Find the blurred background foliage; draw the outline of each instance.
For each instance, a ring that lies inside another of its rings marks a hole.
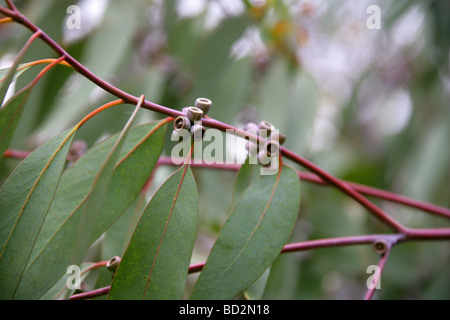
[[[286,146],[338,177],[384,189],[449,208],[450,154],[450,69],[450,2],[446,0],[415,1],[361,0],[326,1],[322,0],[200,0],[134,0],[66,0],[14,1],[20,10],[95,74],[134,95],[144,94],[148,100],[176,109],[192,105],[196,97],[206,97],[214,101],[210,117],[240,127],[250,121],[268,120],[287,136]],[[379,261],[371,246],[326,249],[281,255],[272,268],[264,297],[270,299],[361,299],[366,292],[367,267]],[[68,68],[59,65],[43,78],[33,91],[10,147],[23,150],[30,150],[77,122],[90,111],[114,98]],[[392,251],[375,298],[384,299],[450,299],[450,245],[448,241],[434,242],[418,242],[397,245]],[[372,217],[361,206],[334,189],[317,186],[304,182],[302,186],[302,209],[291,242],[330,237],[390,232],[388,228]],[[192,263],[204,261],[230,206],[235,173],[208,169],[194,169],[200,195],[200,228]],[[108,232],[92,247],[89,258],[93,261],[109,259],[113,255],[122,255],[130,229],[145,202],[175,168],[162,166],[157,170],[145,199],[138,199],[113,227],[114,233]],[[76,139],[83,140],[90,146],[121,129],[131,113],[133,106],[110,109],[89,121],[79,132]],[[410,227],[448,227],[450,221],[411,209],[373,199],[376,203],[397,219]],[[8,67],[31,33],[19,25],[9,24],[0,26],[0,67]],[[56,56],[43,42],[35,41],[23,62]],[[81,8],[81,30],[67,30],[67,8],[74,3]],[[368,6],[376,4],[381,8],[381,30],[367,28]],[[85,290],[109,284],[108,273],[95,272],[86,279]],[[16,91],[32,80],[40,68],[33,67],[14,83]],[[0,165],[2,181],[17,165],[19,160],[5,159]],[[139,122],[161,119],[157,113],[142,111]],[[236,157],[242,158],[244,149],[240,148]],[[196,278],[193,274],[189,279],[191,287]],[[169,142],[165,154],[171,154]]]

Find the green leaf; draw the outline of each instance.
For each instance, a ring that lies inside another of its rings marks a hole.
[[[246,188],[248,188],[254,180],[255,181],[259,176],[260,172],[260,168],[258,165],[250,164],[248,157],[245,162],[241,166],[236,176],[233,191],[233,204],[237,204],[236,203],[244,192]]]
[[[12,82],[16,80],[21,75],[30,68],[30,66],[26,67],[25,66],[30,64],[28,63],[25,63],[18,65],[16,70],[15,72],[11,72],[11,71],[13,67],[4,68],[0,69],[0,82],[4,87],[2,87],[2,90],[6,86],[6,90]],[[10,75],[12,75],[11,79]],[[8,81],[10,82],[8,85]],[[1,100],[1,96],[0,94],[0,98]]]
[[[14,80],[16,76],[16,70],[18,67],[21,60],[25,54],[28,50],[35,38],[32,36],[23,47],[17,55],[12,66],[8,68],[0,70],[0,107],[5,102],[4,100],[7,92],[10,85]]]
[[[102,238],[101,249],[101,260],[108,260],[115,256],[122,257],[130,241],[136,226],[143,212],[147,205],[148,200],[147,196],[148,190],[144,189],[142,193],[141,191],[134,201],[121,215],[108,229]],[[103,286],[111,284],[110,278]]]
[[[244,291],[244,295],[245,299],[250,300],[261,300],[263,296],[267,283],[270,273],[271,268],[269,267],[251,286]]]
[[[260,173],[260,166],[250,164],[248,157],[245,162],[241,166],[236,176],[233,192],[233,204],[236,204],[244,192],[258,177]],[[259,300],[262,298],[268,279],[270,272],[270,266],[252,285],[243,292],[244,296],[248,300]]]
[[[71,129],[59,135],[42,145],[29,156],[16,168],[0,190],[0,255],[0,298],[5,299],[12,298],[22,277],[31,252],[54,196],[66,159],[69,147],[77,130]]]
[[[122,148],[121,159],[114,172],[108,193],[108,199],[104,204],[100,220],[97,224],[98,229],[92,239],[94,241],[102,233],[133,200],[136,195],[141,189],[157,161],[162,149],[165,127],[157,128],[157,123],[148,123],[131,129]],[[70,167],[64,171],[53,202],[33,252],[32,261],[50,239],[65,222],[77,209],[87,196],[96,174],[99,170],[109,151],[117,140],[119,134],[116,134],[97,144],[89,150]]]
[[[223,226],[205,265],[192,292],[191,299],[231,299],[247,288],[263,274],[278,256],[285,244],[288,240],[295,224],[300,205],[300,183],[296,172],[288,166],[281,166],[277,175],[262,175],[246,189],[234,207],[232,212]]]
[[[20,298],[33,299],[38,298],[64,275],[68,266],[74,263],[73,254],[75,247],[75,242],[81,215],[81,208],[87,197],[95,176],[106,158],[109,151],[118,139],[118,134],[102,142],[91,149],[64,172],[57,190],[56,195],[33,252],[23,280],[19,287]],[[125,141],[119,161],[116,165],[108,188],[100,215],[97,220],[90,243],[94,242],[102,233],[106,231],[130,204],[138,194],[152,171],[163,149],[166,126],[161,122],[141,125],[131,129]]]
[[[112,177],[115,166],[119,158],[122,147],[129,130],[141,107],[143,99],[141,99],[125,126],[101,167],[95,178],[89,193],[82,207],[82,212],[78,229],[73,260],[75,264],[81,263],[82,260],[91,242],[90,241],[94,233],[96,224],[102,208],[107,190]]]
[[[23,107],[25,104],[31,90],[34,86],[36,82],[32,82],[14,95],[6,102],[4,100],[8,89],[11,83],[14,79],[16,75],[16,70],[20,62],[20,61],[28,50],[35,38],[33,35],[22,48],[16,57],[14,62],[7,72],[0,72],[1,79],[0,84],[0,161],[4,152],[8,147],[16,128],[22,113]]]
[[[243,163],[236,176],[233,192],[233,204],[236,204],[239,199],[247,188],[257,179],[260,173],[260,166],[250,164],[248,157],[244,163]],[[252,285],[243,292],[244,296],[247,300],[258,300],[262,298],[270,272],[270,266]]]
[[[0,110],[0,159],[2,158],[3,154],[8,147],[16,129],[22,114],[23,108],[26,102],[33,87],[31,84],[18,92],[8,100],[5,104]]]
[[[140,220],[120,264],[111,287],[108,299],[182,299],[187,278],[189,265],[196,236],[198,217],[198,195],[195,180],[188,165],[184,165],[170,176],[151,199]]]
[[[74,273],[66,273],[47,293],[40,298],[41,300],[64,299],[73,295],[76,289],[75,288],[71,289],[67,288],[68,281],[73,284],[74,277],[73,279]],[[80,267],[80,283],[84,283],[83,282],[91,272],[91,267],[95,265],[95,263],[89,262],[83,262]],[[71,279],[68,278],[71,277]]]

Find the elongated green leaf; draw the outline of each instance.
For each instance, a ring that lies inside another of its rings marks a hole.
[[[138,104],[125,126],[101,167],[95,178],[90,191],[82,207],[82,212],[78,229],[73,260],[75,264],[81,263],[84,256],[91,242],[90,243],[91,238],[94,233],[96,223],[100,214],[105,198],[106,193],[113,174],[114,168],[119,158],[120,153],[126,137],[130,128],[140,109],[142,103],[142,99]]]
[[[75,275],[72,269],[72,272],[66,273],[45,295],[40,298],[42,300],[63,299],[71,296],[75,292],[76,288],[70,289],[66,286],[69,284],[73,284],[75,279]],[[96,263],[88,262],[83,262],[80,267],[80,285],[84,281],[90,272],[90,268]]]
[[[93,183],[87,196],[77,210],[80,216],[74,241],[74,248],[72,254],[72,264],[76,265],[80,264],[89,246],[91,237],[94,231],[94,227],[100,213],[108,186],[116,163],[119,157],[121,149],[127,134],[141,106],[141,101],[135,109],[135,110],[105,159],[95,177]],[[15,298],[22,298],[24,290],[19,290],[19,291]]]
[[[0,83],[0,107],[5,102],[4,100],[8,89],[11,83],[13,82],[16,75],[16,70],[19,65],[20,61],[28,50],[32,42],[33,42],[35,38],[33,35],[27,42],[17,55],[13,64],[10,68],[0,70]]]
[[[107,194],[108,199],[105,203],[97,226],[98,230],[92,238],[92,242],[118,217],[117,212],[123,211],[132,201],[142,187],[153,168],[161,151],[165,128],[155,129],[157,123],[148,123],[131,129],[122,148],[119,163],[114,171],[111,184]],[[36,244],[33,250],[31,260],[35,258],[52,237],[65,222],[77,209],[87,196],[96,174],[120,134],[115,134],[91,148],[69,168],[64,171],[53,202],[50,208]],[[113,189],[113,185],[118,187]]]
[[[8,147],[13,136],[22,114],[23,108],[27,100],[33,86],[27,86],[18,92],[8,100],[5,104],[0,110],[0,159],[2,158],[3,154]]]
[[[243,294],[244,294],[245,299],[250,300],[258,300],[262,299],[267,283],[270,273],[271,268],[269,267],[250,287],[245,290]]]
[[[71,129],[57,136],[41,146],[29,156],[16,168],[0,190],[0,255],[0,298],[5,299],[12,298],[23,275],[30,254],[43,223],[55,193],[65,163],[68,149],[77,130]]]
[[[233,192],[233,204],[236,204],[246,189],[257,179],[260,174],[260,168],[258,165],[250,164],[248,157],[239,170],[236,176]],[[243,292],[245,298],[249,300],[257,300],[261,299],[264,292],[265,288],[270,272],[270,266],[252,285]]]
[[[13,66],[12,66],[8,68],[4,68],[0,69],[0,85],[9,86],[10,82],[8,85],[8,80],[11,82],[17,80],[17,78],[30,68],[31,67],[26,67],[24,66],[30,63],[25,63],[19,65],[16,71],[12,73],[12,77],[10,79],[10,74],[12,69],[13,71]]]
[[[109,151],[118,139],[118,134],[98,144],[91,149],[64,172],[54,200],[35,247],[26,272],[18,290],[18,297],[29,299],[38,298],[64,275],[68,266],[74,263],[73,254],[75,247],[75,242],[81,215],[81,210],[96,175],[106,158]],[[125,141],[119,160],[115,168],[92,236],[90,243],[94,242],[120,215],[130,204],[142,188],[145,182],[152,171],[163,149],[166,126],[159,122],[142,125],[131,129]]]
[[[31,90],[34,86],[34,82],[25,87],[14,95],[6,102],[5,97],[8,89],[16,74],[16,70],[20,62],[20,61],[28,50],[35,38],[34,34],[19,52],[12,66],[8,70],[0,83],[0,157],[0,161],[12,138],[22,113],[23,107],[25,104]]]
[[[191,299],[231,299],[247,288],[261,276],[274,261],[289,238],[296,221],[300,204],[300,183],[298,177],[293,169],[287,166],[281,166],[277,175],[262,175],[245,190],[224,225],[192,292]]]
[[[248,188],[251,184],[251,183],[257,179],[260,174],[260,167],[254,164],[250,164],[248,157],[245,162],[241,166],[236,176],[233,191],[233,205],[237,202],[247,187]]]
[[[182,299],[196,235],[198,215],[198,196],[195,181],[189,165],[184,165],[169,177],[152,198],[144,212],[138,224],[116,274],[109,295],[109,299]]]
[[[260,168],[258,165],[250,164],[248,157],[244,163],[243,163],[236,176],[233,192],[233,204],[236,204],[244,192],[258,177],[260,173]],[[270,266],[252,285],[243,292],[244,296],[247,300],[257,300],[261,299],[264,292],[265,288],[270,272]]]

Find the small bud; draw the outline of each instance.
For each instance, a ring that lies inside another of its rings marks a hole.
[[[381,255],[385,253],[388,250],[389,246],[389,245],[387,241],[383,239],[378,239],[380,240],[375,241],[374,246],[375,252]]]
[[[259,161],[263,166],[267,166],[270,165],[271,159],[271,157],[267,155],[266,150],[260,150],[258,153],[257,158]]]
[[[276,129],[275,128],[273,125],[266,121],[261,121],[258,126],[259,129],[262,130],[267,130],[267,134],[270,135],[271,131]]]
[[[70,163],[71,163],[75,161],[84,154],[87,149],[87,145],[85,141],[79,140],[75,140],[72,144],[69,149],[66,160]]]
[[[203,111],[200,109],[196,107],[189,107],[187,111],[187,117],[190,121],[192,123],[196,121],[201,121],[201,120],[203,116]]]
[[[246,151],[247,149],[249,153],[251,155],[256,155],[258,148],[258,144],[251,141],[247,141],[245,147]]]
[[[192,126],[190,131],[194,139],[194,141],[199,141],[203,140],[205,132],[206,132],[205,128],[202,125],[196,124]]]
[[[278,141],[280,145],[283,145],[286,139],[286,136],[278,132],[275,131],[270,134],[270,140],[273,140]]]
[[[182,109],[182,113],[184,113],[186,115],[188,111],[188,108],[190,107],[183,107]]]
[[[256,134],[258,133],[258,129],[259,129],[258,125],[252,122],[247,123],[244,127],[244,131],[251,131],[251,132]]]
[[[175,132],[176,131],[180,131],[183,129],[190,130],[191,126],[191,124],[188,118],[184,116],[179,116],[174,120],[173,124]]]
[[[279,169],[279,163],[278,158],[274,158],[266,165],[262,165],[261,168],[261,175],[273,175],[277,173]]]
[[[207,114],[210,109],[212,104],[211,100],[210,100],[206,98],[197,98],[195,102],[195,107],[203,111],[204,114]]]
[[[184,141],[191,138],[191,134],[189,130],[185,129],[181,129],[180,131],[174,130],[172,131],[171,140],[171,141],[180,142],[180,140],[181,138],[183,142]]]
[[[280,150],[280,146],[278,142],[273,140],[270,140],[266,142],[264,146],[264,150],[266,153],[268,157],[274,157],[278,155]]]
[[[121,261],[121,258],[117,256],[115,256],[108,261],[106,265],[107,269],[114,274],[116,271]]]

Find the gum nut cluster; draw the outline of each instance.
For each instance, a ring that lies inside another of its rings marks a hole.
[[[173,134],[177,134],[184,130],[188,130],[196,142],[203,139],[205,132],[205,128],[201,124],[201,120],[204,115],[207,114],[210,109],[212,104],[211,100],[204,98],[197,98],[195,102],[194,106],[186,107],[181,110],[185,114],[175,118],[173,123],[174,129]]]
[[[286,137],[278,132],[272,124],[266,121],[261,121],[258,125],[252,122],[248,123],[244,128],[245,131],[259,136],[264,139],[268,138],[261,149],[257,142],[250,140],[246,143],[246,148],[251,156],[257,154],[257,159],[261,164],[265,164],[269,163],[269,159],[278,155],[280,150],[280,146],[285,142]],[[265,136],[261,136],[260,133],[265,133]]]

